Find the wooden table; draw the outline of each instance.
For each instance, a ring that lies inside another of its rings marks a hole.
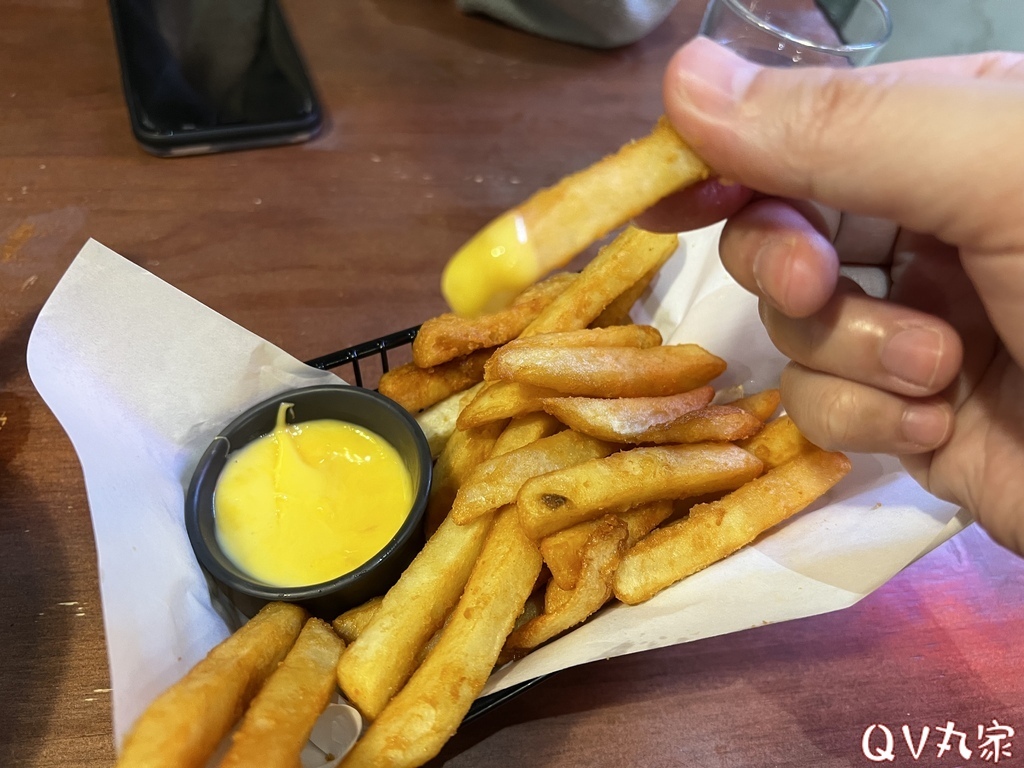
[[[331,129],[307,146],[163,161],[145,155],[131,139],[105,5],[74,0],[0,3],[0,468],[0,766],[109,765],[113,758],[108,674],[90,518],[75,455],[63,432],[31,386],[23,363],[26,342],[36,314],[78,248],[93,236],[203,302],[303,359],[418,322],[442,309],[437,276],[449,253],[495,213],[645,131],[659,112],[660,72],[674,48],[694,33],[701,9],[685,1],[659,29],[638,45],[612,52],[589,51],[529,36],[456,11],[451,0],[290,1],[286,5],[330,115]],[[896,733],[896,765],[912,764],[898,727],[933,728],[921,765],[957,765],[955,754],[937,760],[935,727],[951,720],[970,734],[994,718],[1019,730],[1010,765],[1024,763],[1024,664],[1019,632],[1024,615],[1024,564],[973,529],[915,564],[862,603],[846,611],[565,671],[464,729],[446,748],[437,765],[608,766],[858,766],[871,764],[861,753],[861,737],[870,723],[885,723]]]

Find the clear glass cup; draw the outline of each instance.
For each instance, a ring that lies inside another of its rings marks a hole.
[[[841,67],[860,66],[870,63],[890,36],[892,27],[889,11],[880,0],[710,0],[699,33],[733,50],[753,62],[776,66],[824,66]]]

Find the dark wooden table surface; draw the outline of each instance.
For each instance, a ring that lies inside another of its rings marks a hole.
[[[457,13],[452,0],[290,0],[286,5],[330,116],[330,129],[306,146],[162,161],[145,155],[131,139],[105,3],[80,0],[0,1],[0,766],[110,765],[113,758],[108,674],[92,530],[78,464],[69,442],[27,379],[23,353],[35,315],[85,239],[92,236],[236,321],[303,359],[418,322],[442,310],[437,276],[449,253],[495,213],[645,131],[659,112],[660,72],[674,48],[694,33],[701,9],[686,1],[647,40],[619,51],[591,51],[544,40]],[[976,730],[994,719],[1017,729],[1017,743],[1000,763],[1024,766],[1024,563],[972,529],[912,566],[857,606],[841,612],[565,671],[461,731],[436,763],[453,766],[857,766],[873,764],[861,753],[861,737],[871,723],[885,724],[895,733],[895,765],[983,765]],[[971,760],[938,753],[937,727],[951,721],[970,736]],[[906,723],[916,739],[924,725],[932,728],[923,756],[913,761],[898,729]]]

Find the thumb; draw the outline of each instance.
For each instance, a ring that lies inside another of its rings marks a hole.
[[[679,132],[721,176],[769,194],[816,201],[846,211],[894,220],[901,225],[977,252],[1019,251],[1024,243],[1024,186],[1019,183],[1019,169],[1024,168],[1024,143],[1019,138],[1024,119],[1024,56],[995,54],[852,69],[806,68],[780,69],[759,67],[705,38],[695,39],[675,54],[665,75],[664,94],[667,115]]]

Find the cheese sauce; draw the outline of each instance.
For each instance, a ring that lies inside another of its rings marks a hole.
[[[281,404],[274,431],[231,454],[216,486],[214,503],[217,541],[227,556],[242,570],[262,582],[276,586],[304,586],[325,582],[355,569],[377,554],[393,538],[409,514],[414,494],[412,479],[396,449],[375,433],[357,425],[335,420],[318,420],[286,425],[285,416],[290,403]]]
[[[492,222],[462,247],[448,263],[442,275],[442,293],[455,314],[472,317],[502,309],[542,275],[536,253],[530,242],[522,217],[513,211],[503,215]]]

